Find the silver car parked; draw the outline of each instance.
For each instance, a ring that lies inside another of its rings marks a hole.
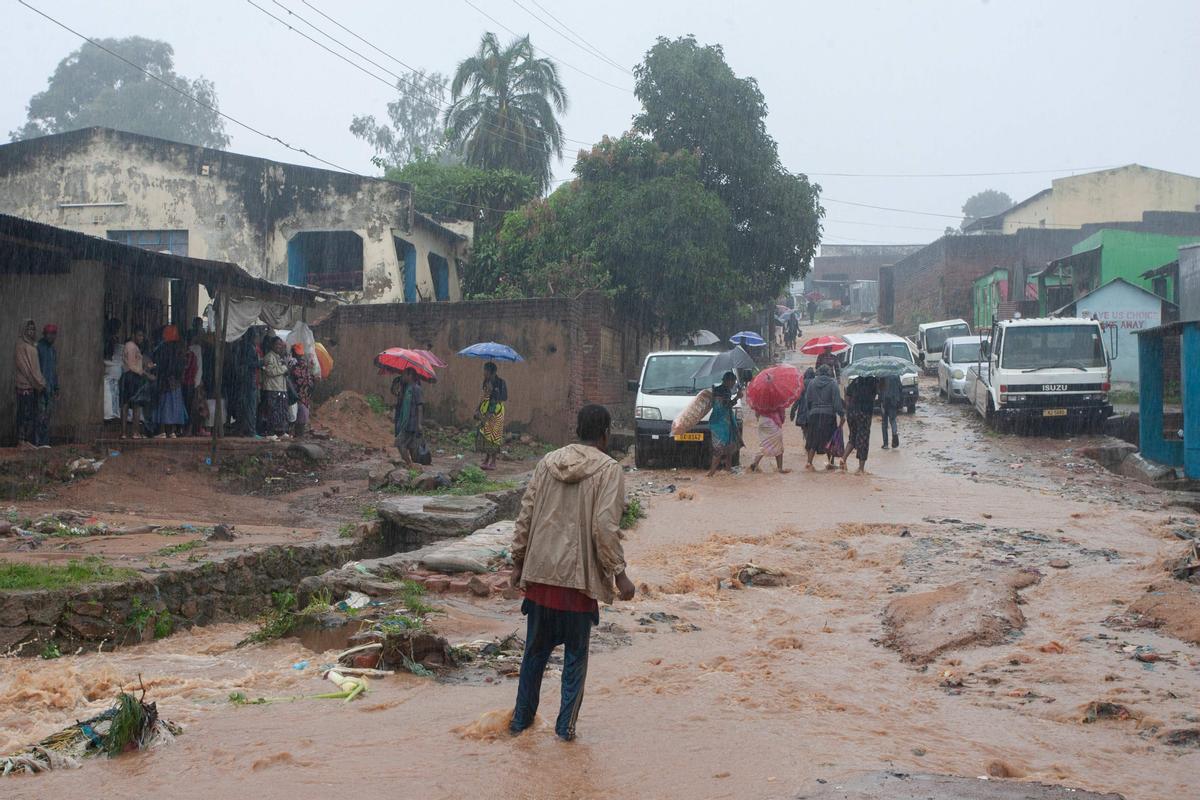
[[[965,387],[967,370],[981,362],[981,343],[989,340],[987,336],[974,335],[951,337],[944,343],[937,369],[938,387],[939,395],[951,403],[966,399],[966,391]]]

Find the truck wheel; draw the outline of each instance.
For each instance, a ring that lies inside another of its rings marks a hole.
[[[986,408],[985,421],[988,427],[992,430],[998,432],[1004,432],[1004,427],[998,415],[996,414],[993,402],[989,397]]]
[[[909,402],[906,407],[907,413],[914,414],[916,409],[916,400]]]

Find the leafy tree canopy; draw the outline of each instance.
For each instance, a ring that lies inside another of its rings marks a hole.
[[[461,164],[450,164],[427,159],[388,169],[385,175],[388,179],[407,183],[412,186],[414,206],[419,210],[427,213],[477,221],[477,233],[498,228],[505,213],[519,207],[538,195],[536,181],[529,176],[506,169],[492,170]]]
[[[498,236],[498,284],[506,290],[529,295],[559,294],[572,295],[590,287],[610,291],[621,305],[644,325],[678,337],[702,326],[716,305],[732,301],[746,291],[743,278],[732,266],[729,253],[729,212],[719,197],[700,181],[700,159],[684,150],[669,155],[648,139],[629,134],[617,140],[606,138],[589,152],[582,153],[574,169],[578,179],[557,189],[547,200],[534,202],[507,217]]]
[[[446,133],[441,110],[447,87],[447,77],[437,72],[427,74],[422,71],[396,82],[398,97],[387,105],[388,124],[379,123],[373,115],[355,115],[350,126],[351,133],[371,145],[376,153],[372,161],[379,167],[390,168],[446,153]]]
[[[86,43],[61,61],[49,79],[47,89],[34,95],[28,103],[26,125],[10,133],[13,141],[94,126],[108,127],[207,147],[224,148],[229,142],[222,119],[215,111],[205,108],[112,56],[91,43]],[[99,44],[215,109],[218,103],[214,84],[202,77],[192,80],[174,73],[173,50],[169,43],[140,37],[98,40]]]
[[[562,157],[563,132],[557,116],[567,109],[568,97],[553,60],[537,57],[528,35],[502,47],[494,33],[484,34],[476,54],[459,63],[450,88],[453,105],[446,111],[445,120],[450,140],[460,148],[468,164],[491,169],[509,169],[534,177],[541,192],[549,186],[552,156]]]
[[[765,302],[776,295],[788,281],[807,272],[820,237],[820,218],[825,214],[819,203],[820,186],[810,184],[806,176],[791,174],[780,165],[776,143],[766,130],[767,105],[754,78],[739,78],[726,63],[721,46],[700,46],[692,36],[671,40],[660,37],[635,70],[637,95],[645,108],[634,119],[635,129],[651,136],[664,152],[685,150],[697,153],[701,182],[721,198],[729,210],[730,259],[747,273],[757,300]]]
[[[964,228],[968,225],[980,219],[1002,213],[1012,207],[1014,204],[1010,196],[1003,192],[992,189],[988,189],[971,196],[965,201],[962,207],[964,218],[960,227]]]

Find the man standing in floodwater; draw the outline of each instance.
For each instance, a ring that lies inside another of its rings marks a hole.
[[[522,613],[527,616],[527,637],[510,733],[517,735],[532,725],[538,706],[543,675],[552,651],[560,644],[565,647],[560,711],[554,728],[562,741],[573,741],[586,679],[591,628],[598,623],[598,603],[632,599],[636,589],[628,577],[620,537],[620,523],[624,508],[623,471],[607,452],[612,417],[604,406],[588,405],[577,416],[578,443],[555,450],[539,462],[523,498],[511,552],[515,568],[511,585],[525,589]]]

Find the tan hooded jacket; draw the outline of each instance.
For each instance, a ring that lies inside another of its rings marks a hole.
[[[624,508],[624,486],[622,468],[611,458],[594,447],[581,444],[572,444],[550,453],[539,463],[525,492],[516,525],[512,554],[514,563],[521,572],[521,585],[532,582],[576,589],[599,601],[611,604],[615,598],[614,579],[626,567],[621,543],[620,522]]]
[[[31,390],[41,392],[47,387],[41,371],[37,348],[34,340],[25,336],[24,329],[31,320],[23,325],[16,344],[14,359],[14,370],[15,386],[18,391],[26,392]]]

